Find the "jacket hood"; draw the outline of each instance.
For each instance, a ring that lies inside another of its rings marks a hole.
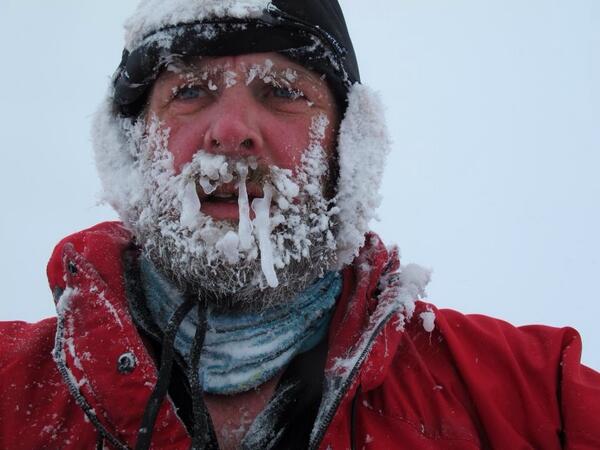
[[[131,18],[126,23],[126,43],[122,62],[113,79],[106,98],[95,115],[93,131],[93,140],[96,163],[103,187],[103,197],[118,213],[127,226],[131,226],[133,206],[140,197],[140,177],[136,164],[136,148],[130,137],[136,117],[121,109],[122,104],[134,104],[158,75],[143,66],[157,67],[143,58],[162,58],[161,49],[170,52],[188,45],[192,34],[201,40],[219,35],[219,29],[196,28],[230,21],[243,27],[267,22],[265,36],[275,27],[288,26],[295,30],[305,30],[289,42],[280,44],[296,46],[302,43],[301,39],[309,38],[323,43],[323,50],[314,57],[316,67],[329,67],[338,73],[345,96],[345,113],[339,129],[338,144],[339,175],[336,202],[339,227],[337,241],[338,269],[350,263],[364,242],[364,237],[380,203],[379,188],[386,156],[391,146],[385,124],[382,105],[377,95],[359,82],[358,66],[340,7],[336,0],[310,0],[302,3],[285,0],[270,2],[263,0],[174,0],[169,1],[147,0],[141,2]],[[194,45],[196,54],[211,46]],[[220,51],[225,55],[231,49],[224,44]],[[258,31],[256,43],[262,42]]]

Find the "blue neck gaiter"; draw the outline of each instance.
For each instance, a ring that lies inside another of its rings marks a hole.
[[[281,370],[297,355],[312,349],[326,336],[335,303],[342,289],[341,274],[331,271],[295,297],[291,302],[254,313],[224,314],[207,309],[207,326],[199,366],[199,377],[204,391],[213,394],[234,394],[247,391],[266,382]],[[147,258],[141,257],[141,279],[149,310],[153,320],[161,330],[165,329],[170,318],[178,307],[184,302],[184,297],[174,285],[161,274]],[[198,321],[197,309],[193,308],[183,321],[177,333],[174,347],[190,366],[189,356]]]

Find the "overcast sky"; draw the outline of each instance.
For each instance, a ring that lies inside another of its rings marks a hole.
[[[344,0],[343,5],[359,59],[364,82],[378,89],[385,101],[394,148],[383,183],[382,221],[373,225],[387,243],[400,245],[404,263],[415,262],[434,269],[428,300],[439,306],[500,317],[516,324],[537,323],[577,327],[584,339],[584,362],[600,370],[600,205],[600,51],[600,2],[596,0],[437,0]],[[97,204],[99,188],[92,157],[89,129],[92,114],[103,96],[122,49],[122,23],[137,2],[130,0],[108,2],[0,0],[0,51],[3,59],[0,74],[0,138],[3,160],[0,182],[3,299],[0,305],[0,320],[17,319],[35,321],[54,314],[54,306],[45,279],[45,265],[54,245],[66,235],[117,215],[110,209]]]

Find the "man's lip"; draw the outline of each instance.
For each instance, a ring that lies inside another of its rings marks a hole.
[[[219,185],[214,191],[209,194],[205,193],[201,186],[197,184],[196,189],[201,205],[200,210],[205,214],[217,220],[224,220],[239,221],[239,206],[238,204],[239,190],[235,182]],[[246,186],[249,207],[255,198],[261,198],[265,195],[261,186],[253,182],[248,182]],[[250,219],[253,220],[255,216],[254,212],[251,207],[249,209]]]
[[[215,202],[237,202],[238,200],[239,191],[235,184],[231,183],[227,183],[219,186],[217,189],[209,194],[205,193],[201,186],[197,185],[197,191],[200,201]],[[253,198],[261,198],[264,196],[262,187],[253,183],[247,183],[246,187],[250,204]]]
[[[200,211],[216,220],[229,220],[234,222],[239,220],[239,210],[237,202],[227,202],[221,201],[219,202],[205,201],[201,203]],[[250,210],[250,219],[252,220],[254,216],[252,210]]]

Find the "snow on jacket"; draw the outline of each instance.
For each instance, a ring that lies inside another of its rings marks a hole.
[[[419,284],[409,269],[400,269],[396,251],[388,251],[375,235],[368,235],[366,244],[352,266],[345,269],[343,290],[331,325],[323,401],[311,438],[312,449],[476,449],[600,449],[600,374],[580,364],[581,341],[575,330],[535,326],[516,328],[504,322],[483,316],[466,316],[414,300],[419,294]],[[66,238],[56,247],[48,266],[48,278],[57,302],[58,317],[36,323],[0,322],[0,449],[68,449],[133,448],[143,412],[157,378],[156,367],[132,321],[128,309],[120,254],[131,245],[131,235],[118,223],[106,223]],[[164,402],[156,423],[152,449],[188,449],[191,441],[171,402]]]

